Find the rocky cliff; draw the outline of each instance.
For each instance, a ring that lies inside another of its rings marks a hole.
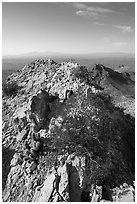
[[[134,187],[133,183],[135,178],[135,144],[134,91],[134,81],[132,75],[128,73],[122,73],[114,71],[102,65],[96,65],[90,70],[76,63],[66,62],[59,64],[51,60],[46,60],[40,59],[25,66],[7,78],[6,82],[3,86],[2,107],[3,111],[2,138],[3,166],[3,201],[30,202],[80,202],[91,201],[91,202],[104,200],[113,201],[134,201]]]

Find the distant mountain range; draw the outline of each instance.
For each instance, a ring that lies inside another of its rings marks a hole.
[[[81,58],[98,57],[103,57],[101,58],[108,57],[126,57],[131,58],[129,57],[133,58],[135,57],[135,53],[124,53],[120,52],[112,53],[109,52],[105,53],[87,53],[87,54],[85,53],[81,54],[65,53],[55,52],[50,51],[46,52],[31,52],[22,54],[14,55],[5,55],[1,58],[5,59],[18,58],[40,57],[74,57]]]

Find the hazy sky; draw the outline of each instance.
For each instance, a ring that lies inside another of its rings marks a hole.
[[[13,2],[2,3],[2,33],[3,51],[3,55],[9,55],[33,52],[38,52],[51,51],[65,53],[85,53],[108,52],[134,52],[135,42],[135,5],[133,2],[129,3],[122,2],[122,3],[103,2],[99,3],[95,2],[72,3],[42,2],[25,2],[21,3]]]

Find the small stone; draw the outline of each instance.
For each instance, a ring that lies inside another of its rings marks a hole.
[[[35,162],[31,162],[30,167],[29,167],[31,172],[32,172],[37,168],[37,164]]]
[[[42,145],[40,141],[37,141],[35,145],[35,150],[38,151],[39,151],[42,146]]]
[[[23,169],[26,168],[26,161],[23,161],[22,166]]]
[[[123,183],[123,187],[126,188],[128,188],[128,184],[127,183]]]
[[[16,153],[15,153],[12,160],[11,161],[10,166],[12,166],[12,167],[17,165],[17,164],[21,165],[23,162],[23,161],[20,154]]]
[[[22,130],[21,133],[19,133],[17,137],[17,141],[20,141],[26,139],[28,132],[28,130]]]
[[[5,123],[3,123],[2,127],[2,131],[6,131],[8,127],[8,125],[5,121]]]
[[[25,149],[24,154],[25,157],[28,157],[30,155],[30,151],[27,149]]]
[[[29,168],[30,168],[30,165],[32,165],[28,162],[26,162],[26,167]]]
[[[28,142],[29,141],[25,140],[24,145],[25,149],[30,150],[30,145],[29,147]]]
[[[27,175],[28,173],[29,175],[31,171],[30,168],[26,168]]]
[[[47,131],[42,129],[39,131],[40,137],[40,138],[43,137],[45,138],[47,134]]]

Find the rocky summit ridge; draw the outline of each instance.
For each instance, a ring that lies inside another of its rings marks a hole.
[[[135,82],[133,79],[133,74],[115,71],[111,69],[99,64],[90,69],[77,63],[69,62],[56,63],[52,60],[39,59],[26,65],[20,70],[7,77],[5,84],[3,86],[2,106],[3,116],[2,132],[3,174],[3,201],[8,202],[14,201],[19,202],[76,202],[117,201],[134,201],[135,157],[135,145],[134,88]]]

